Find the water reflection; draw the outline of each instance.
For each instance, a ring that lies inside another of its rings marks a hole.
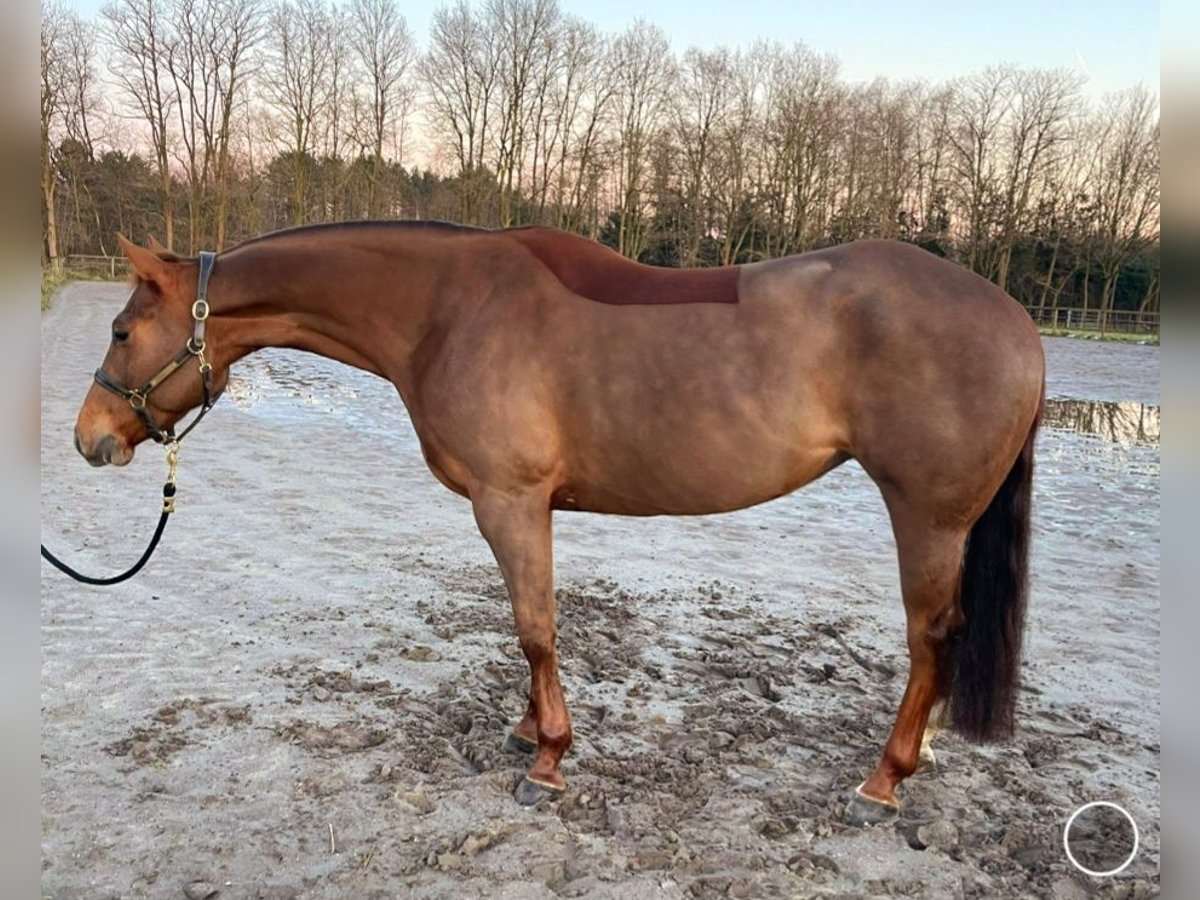
[[[1120,444],[1158,444],[1160,437],[1160,406],[1124,401],[1060,399],[1046,399],[1044,422],[1046,426],[1095,435]]]
[[[357,398],[357,391],[335,372],[327,371],[320,365],[303,366],[299,360],[266,353],[261,353],[242,364],[240,372],[231,380],[229,391],[236,403],[247,406],[267,395],[291,396],[309,403],[317,403],[335,396],[351,399]]]
[[[390,383],[373,375],[327,359],[298,351],[270,348],[258,352],[239,362],[230,379],[227,393],[236,406],[253,415],[286,425],[313,425],[332,419],[344,425],[376,435],[394,437],[407,419],[400,401]]]

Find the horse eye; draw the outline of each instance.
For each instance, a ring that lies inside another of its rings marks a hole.
[[[129,332],[123,329],[115,328],[113,331],[112,335],[114,343],[123,343],[129,338]]]

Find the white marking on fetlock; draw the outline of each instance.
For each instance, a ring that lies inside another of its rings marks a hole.
[[[545,782],[526,774],[525,779],[531,783],[557,793],[564,793],[566,789],[565,783],[563,786],[557,786],[553,784]]]
[[[937,759],[932,750],[923,750],[919,757],[918,764],[913,774],[923,774],[937,771],[938,765]]]
[[[932,706],[922,738],[919,753],[917,772],[936,770],[937,762],[936,756],[932,748],[932,742],[944,728],[946,723],[947,705],[944,701],[938,701]]]
[[[855,788],[855,792],[858,796],[867,801],[878,805],[890,807],[897,810],[900,808],[899,801],[894,799],[889,801],[881,800],[866,794],[862,789],[866,783],[865,781]]]
[[[927,726],[926,731],[935,735],[945,729],[947,725],[948,713],[948,703],[944,700],[938,700],[933,705],[927,721]]]
[[[917,772],[929,771],[936,769],[937,763],[937,759],[931,745],[936,732],[927,728],[923,736],[919,754],[919,760],[917,768]]]

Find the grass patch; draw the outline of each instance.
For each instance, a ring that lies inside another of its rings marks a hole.
[[[63,271],[56,272],[53,268],[43,266],[41,272],[41,310],[46,311],[50,307],[52,295],[70,278]]]
[[[1160,342],[1160,334],[1137,333],[1110,331],[1103,333],[1091,330],[1056,328],[1045,326],[1039,326],[1039,333],[1045,336],[1067,337],[1100,341],[1143,344],[1159,346]]]

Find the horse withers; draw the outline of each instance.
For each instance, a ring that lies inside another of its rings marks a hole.
[[[853,458],[879,486],[894,528],[911,664],[907,687],[879,763],[850,800],[849,821],[870,824],[896,814],[898,784],[929,759],[928,739],[941,719],[972,740],[1001,739],[1012,730],[1025,604],[1033,449],[1045,385],[1040,337],[1025,311],[995,285],[947,261],[900,242],[864,241],[745,266],[683,271],[641,266],[585,239],[547,228],[487,230],[433,223],[367,222],[300,227],[247,241],[218,255],[209,283],[206,351],[211,390],[220,391],[234,362],[261,347],[298,347],[391,380],[406,405],[429,467],[441,483],[470,500],[479,529],[495,554],[509,592],[519,641],[532,671],[528,707],[508,741],[536,753],[516,798],[530,805],[567,787],[559,765],[573,738],[557,665],[550,517],[556,509],[641,516],[719,513],[777,499]],[[153,377],[192,335],[199,261],[120,239],[137,279],[130,299],[116,319],[102,371],[120,385],[138,385]],[[185,366],[157,385],[140,416],[114,391],[93,385],[77,418],[76,445],[94,464],[126,464],[153,424],[165,431],[203,400],[202,378]]]

